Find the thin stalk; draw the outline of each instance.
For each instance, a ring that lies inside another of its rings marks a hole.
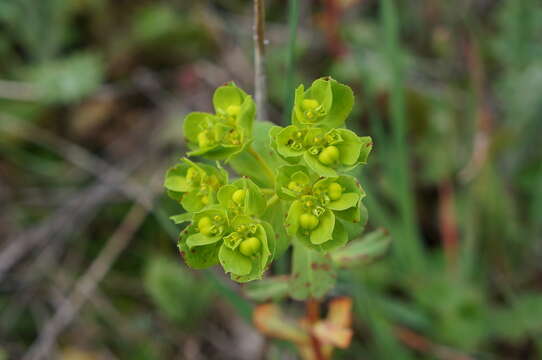
[[[251,144],[247,149],[247,150],[251,156],[253,156],[256,161],[261,165],[268,178],[273,186],[275,185],[275,176],[273,171],[268,164],[265,159],[262,158],[260,154],[256,152],[254,148],[253,148]]]
[[[257,119],[260,121],[264,121],[268,118],[265,104],[267,97],[267,90],[265,68],[265,9],[264,0],[254,0],[254,34],[253,38],[254,42],[255,82],[255,99],[257,110]]]
[[[394,149],[395,167],[395,180],[397,188],[398,204],[400,215],[401,233],[404,238],[397,252],[401,259],[403,265],[416,271],[422,271],[423,263],[423,249],[419,240],[416,212],[413,195],[413,191],[409,169],[409,154],[406,139],[407,128],[406,123],[406,112],[403,75],[403,58],[399,44],[398,34],[399,34],[398,14],[394,0],[383,0],[381,17],[385,38],[385,49],[389,64],[390,70],[393,75],[394,81],[391,90],[390,104],[391,108]]]
[[[269,207],[273,205],[279,200],[278,195],[274,194],[267,202],[267,207]]]
[[[284,117],[285,115],[284,123],[290,123],[291,113],[294,104],[294,82],[295,52],[297,36],[297,32],[299,21],[299,0],[289,0],[289,12],[288,16],[289,28],[289,33],[288,48],[286,66],[285,102]]]
[[[318,300],[310,298],[305,301],[306,307],[306,315],[309,326],[309,328],[315,325],[318,321],[320,317],[320,304]],[[311,333],[310,337],[312,349],[316,360],[325,360],[322,350],[320,341]]]

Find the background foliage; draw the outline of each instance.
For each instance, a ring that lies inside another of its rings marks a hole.
[[[211,110],[210,95],[217,86],[230,80],[252,93],[252,5],[244,1],[204,1],[8,0],[0,4],[0,358],[121,359],[294,359],[295,350],[283,343],[265,341],[249,324],[252,303],[242,297],[243,290],[215,271],[195,273],[183,266],[175,249],[177,227],[164,216],[178,210],[161,189],[163,171],[184,149],[181,120],[190,110]],[[373,154],[360,179],[368,195],[369,229],[386,228],[393,238],[392,253],[371,266],[341,270],[333,294],[354,297],[354,339],[350,349],[335,353],[336,359],[530,359],[541,358],[542,154],[538,144],[542,130],[542,6],[539,1],[469,0],[453,1],[331,0],[313,1],[267,1],[268,69],[271,121],[286,125],[295,85],[328,74],[355,89],[356,104],[348,126],[375,139]],[[274,274],[288,273],[288,259],[273,265]],[[82,293],[90,296],[72,314],[70,304],[80,302]],[[285,302],[293,315],[302,311],[296,304]]]

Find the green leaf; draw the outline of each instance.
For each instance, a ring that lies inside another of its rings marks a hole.
[[[360,195],[356,193],[344,193],[339,200],[329,202],[326,206],[328,209],[341,211],[356,206],[360,198]]]
[[[331,108],[328,113],[327,118],[326,125],[331,128],[339,127],[339,126],[343,125],[347,117],[350,113],[353,107],[354,103],[354,95],[350,87],[332,79],[330,80],[331,86],[331,90],[333,95],[333,99]]]
[[[288,205],[283,202],[279,201],[274,204],[266,209],[266,212],[262,215],[262,219],[266,221],[272,229],[274,234],[274,239],[269,239],[269,243],[274,242],[274,251],[270,249],[272,253],[274,259],[278,258],[286,251],[290,244],[289,238],[287,234],[286,229],[284,225],[284,220],[286,216],[286,210]]]
[[[332,104],[333,99],[333,95],[330,81],[324,78],[320,78],[315,80],[312,84],[310,88],[308,89],[304,95],[304,98],[309,98],[317,100],[320,105],[321,103],[327,114]]]
[[[193,220],[192,219],[192,213],[187,212],[187,213],[180,214],[171,216],[169,217],[175,224],[179,224]]]
[[[211,236],[206,236],[200,233],[198,233],[188,236],[188,237],[186,241],[186,245],[191,249],[194,247],[212,244],[220,240],[221,238],[220,236],[210,237]]]
[[[387,231],[380,229],[366,235],[361,239],[352,241],[345,247],[339,250],[335,251],[331,254],[333,261],[341,267],[353,267],[369,263],[377,258],[382,256],[388,249],[391,243],[391,238],[387,232]]]
[[[335,217],[332,211],[326,210],[323,215],[319,217],[319,223],[317,227],[311,232],[310,236],[310,240],[312,244],[319,245],[331,239],[333,231],[335,224]]]
[[[277,301],[284,298],[288,295],[289,287],[289,280],[288,276],[277,276],[265,278],[259,281],[250,283],[243,287],[243,291],[247,297],[253,300],[261,302],[266,302],[272,300]]]
[[[306,164],[315,172],[319,175],[327,177],[335,177],[337,176],[337,172],[332,168],[326,166],[321,163],[316,156],[313,155],[308,152],[303,153],[303,158]]]
[[[288,213],[285,223],[286,230],[289,235],[295,235],[299,228],[299,218],[303,211],[303,205],[301,201],[297,200],[291,204]]]
[[[209,113],[201,112],[192,112],[185,117],[183,121],[183,131],[185,138],[189,141],[189,145],[197,143],[198,139],[198,134],[205,128],[207,124],[211,122],[214,115]],[[198,146],[192,145],[196,148]]]
[[[235,251],[231,250],[225,246],[221,246],[218,256],[221,264],[225,272],[234,274],[240,276],[247,275],[251,272],[252,268],[252,263],[250,259],[240,254]]]
[[[210,267],[219,263],[218,258],[218,253],[220,246],[220,242],[204,246],[201,246],[190,249],[186,243],[186,239],[192,234],[196,233],[196,226],[190,224],[186,229],[181,232],[178,247],[185,262],[189,266],[195,269],[202,269]]]
[[[294,243],[294,247],[292,259],[292,275],[289,284],[289,290],[291,297],[297,300],[304,300],[308,298],[319,298],[323,296],[335,286],[336,272],[329,256],[308,248],[302,244],[298,243]]]
[[[228,84],[218,87],[215,91],[213,97],[213,104],[217,113],[221,111],[226,112],[229,106],[241,106],[243,98],[242,94],[239,89],[233,84]]]

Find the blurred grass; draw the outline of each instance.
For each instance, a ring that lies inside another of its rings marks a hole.
[[[349,295],[355,299],[355,334],[351,348],[337,352],[336,359],[426,359],[441,358],[534,359],[542,357],[541,324],[542,153],[538,147],[542,128],[542,5],[535,0],[446,2],[442,1],[401,2],[391,0],[306,2],[293,0],[268,2],[270,117],[277,123],[288,121],[294,86],[328,74],[355,88],[356,106],[348,124],[364,135],[371,135],[376,143],[368,167],[355,171],[368,195],[369,229],[384,227],[394,236],[392,255],[369,267],[341,272],[334,295]],[[177,1],[129,2],[46,0],[37,5],[28,0],[0,1],[0,207],[0,255],[20,233],[23,240],[44,233],[0,283],[0,351],[17,360],[34,341],[61,298],[67,296],[81,274],[98,255],[134,201],[133,193],[114,190],[96,205],[84,200],[75,209],[61,210],[83,192],[106,185],[95,175],[108,170],[87,171],[87,163],[75,166],[62,151],[41,146],[10,130],[25,131],[28,124],[75,145],[127,174],[130,181],[143,184],[154,174],[162,174],[165,162],[184,153],[179,121],[188,111],[209,109],[211,89],[231,79],[252,93],[251,56],[251,5],[240,1],[182,2]],[[207,359],[253,359],[266,350],[269,358],[286,358],[293,349],[275,341],[265,348],[249,326],[253,304],[244,298],[239,288],[213,270],[194,273],[175,261],[178,229],[166,216],[179,211],[175,204],[160,196],[152,216],[146,219],[127,249],[110,270],[95,295],[59,339],[59,359],[79,354],[96,358],[128,358],[151,359],[198,356]],[[278,274],[287,272],[287,259],[271,270]],[[295,304],[283,302],[292,314],[299,311]],[[50,231],[54,217],[64,222]],[[80,220],[76,211],[85,211],[87,218]]]

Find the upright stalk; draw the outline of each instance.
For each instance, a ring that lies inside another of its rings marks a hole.
[[[260,121],[265,121],[267,117],[266,103],[267,93],[265,67],[265,9],[264,0],[254,0],[254,40],[255,86],[255,100],[257,111],[257,119]]]
[[[291,110],[294,104],[294,73],[295,53],[297,34],[297,30],[299,22],[299,0],[289,0],[289,13],[288,17],[289,27],[289,33],[288,48],[286,66],[285,96],[284,123],[286,124],[290,122],[291,116]]]

